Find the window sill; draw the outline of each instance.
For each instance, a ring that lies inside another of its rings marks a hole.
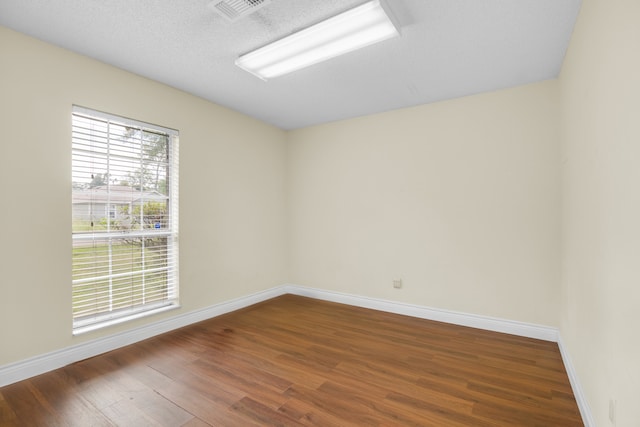
[[[126,322],[133,320],[150,316],[156,314],[180,308],[179,303],[173,303],[156,308],[133,313],[131,314],[115,318],[106,319],[106,320],[93,323],[76,327],[73,328],[72,335],[76,336]]]

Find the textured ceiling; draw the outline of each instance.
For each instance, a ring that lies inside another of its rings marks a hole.
[[[270,123],[284,129],[292,129],[535,82],[557,77],[560,70],[580,5],[580,0],[387,0],[400,27],[401,36],[267,82],[258,79],[233,65],[237,56],[325,18],[360,4],[364,0],[275,0],[253,14],[231,23],[213,11],[209,0],[0,0],[0,24],[40,39],[172,86]]]

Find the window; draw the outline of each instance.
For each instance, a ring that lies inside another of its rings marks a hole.
[[[178,131],[74,106],[72,116],[72,286],[73,332],[77,334],[171,308],[178,305]]]

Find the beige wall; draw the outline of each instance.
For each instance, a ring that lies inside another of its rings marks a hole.
[[[292,283],[354,294],[547,325],[557,326],[559,319],[560,243],[560,138],[557,81],[548,82],[293,131],[289,135],[288,190],[290,219],[289,244]],[[392,289],[393,278],[403,278],[403,289]]]
[[[640,417],[640,268],[640,3],[636,0],[583,0],[581,11],[561,74],[563,138],[563,269],[561,334],[568,347],[598,426],[612,426],[608,419],[609,399],[617,400],[617,426],[639,426]]]
[[[0,167],[4,200],[0,218],[5,230],[1,247],[0,365],[20,360],[288,282],[362,295],[550,325],[558,322],[559,242],[559,132],[556,82],[549,82],[286,133],[190,95],[7,30],[0,28],[0,115],[3,119]],[[61,250],[70,243],[70,113],[72,103],[181,130],[181,310],[79,337],[71,338],[70,295],[70,251]],[[403,278],[404,289],[393,290],[390,281]]]
[[[0,187],[2,191],[0,265],[0,366],[81,342],[282,284],[286,274],[285,227],[285,136],[283,131],[168,87],[35,40],[0,27]],[[76,338],[71,337],[71,228],[70,117],[72,103],[169,127],[180,129],[180,253],[181,309]]]

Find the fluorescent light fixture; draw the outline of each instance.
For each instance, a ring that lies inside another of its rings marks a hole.
[[[251,52],[241,56],[235,61],[236,65],[262,79],[277,77],[343,54],[399,35],[399,32],[388,16],[380,0],[374,0],[340,14]]]

